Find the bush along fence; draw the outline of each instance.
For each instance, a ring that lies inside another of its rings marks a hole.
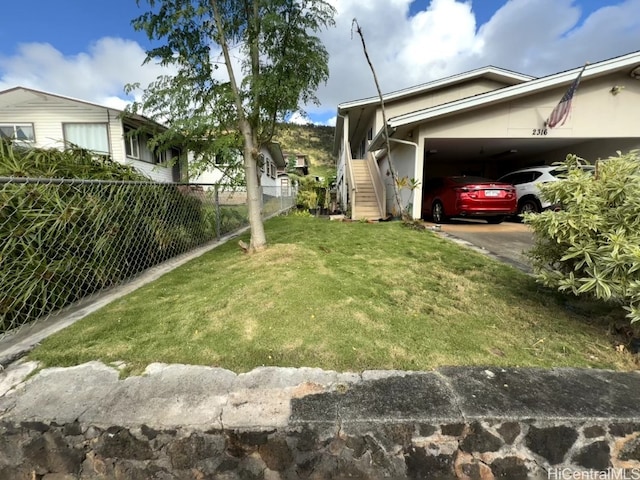
[[[152,266],[248,225],[248,212],[245,192],[235,192],[221,185],[201,185],[94,180],[0,177],[0,335],[34,321],[100,290],[119,284]],[[278,187],[263,187],[263,214],[267,216],[290,207],[294,202],[295,191],[284,197]]]

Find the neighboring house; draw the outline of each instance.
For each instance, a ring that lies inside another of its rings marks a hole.
[[[296,161],[293,167],[298,175],[305,176],[309,174],[309,164],[308,155],[300,153],[284,153],[284,156],[287,162],[290,162],[292,158]]]
[[[280,145],[274,141],[261,148],[262,164],[260,168],[261,175],[260,182],[266,193],[270,189],[275,190],[274,187],[280,187],[283,183],[283,173],[286,167],[286,163]],[[208,184],[214,184],[234,186],[241,186],[245,185],[244,178],[244,169],[241,158],[232,165],[227,165],[221,157],[213,167],[191,179],[193,183]],[[286,183],[288,186],[288,177],[286,177]],[[240,151],[237,155],[241,156]]]
[[[343,208],[350,209],[353,218],[383,217],[396,211],[387,148],[387,136],[390,144],[392,162],[399,176],[417,179],[421,183],[415,191],[402,190],[403,204],[411,204],[410,212],[415,219],[421,217],[422,186],[427,179],[448,175],[479,175],[494,179],[517,168],[561,161],[571,152],[592,161],[640,146],[639,114],[640,106],[640,51],[586,66],[568,117],[563,125],[547,129],[545,122],[584,66],[540,78],[536,78],[493,67],[483,68],[384,95],[387,126],[382,126],[382,114],[378,97],[346,102],[339,105],[334,150],[338,157],[337,179],[339,200]]]
[[[175,149],[153,153],[147,146],[151,133],[133,133],[140,127],[149,132],[167,129],[163,126],[143,116],[126,114],[120,110],[76,99],[23,87],[16,87],[0,92],[0,135],[13,139],[23,145],[44,148],[61,148],[68,143],[109,155],[114,161],[132,166],[155,181],[164,182],[187,181],[187,170],[181,166],[182,151]]]

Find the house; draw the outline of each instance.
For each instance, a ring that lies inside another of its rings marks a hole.
[[[266,194],[274,196],[280,196],[280,187],[289,186],[289,177],[285,174],[286,162],[279,144],[275,142],[271,142],[261,147],[260,152],[262,160],[260,168],[260,184]],[[245,185],[244,178],[244,168],[242,162],[241,152],[238,152],[238,158],[233,162],[226,162],[223,157],[216,158],[216,165],[211,167],[206,171],[194,176],[191,182],[202,184],[215,184],[227,186],[235,188]]]
[[[294,160],[295,162],[293,168],[299,176],[305,176],[309,174],[309,162],[308,155],[300,153],[291,153],[287,152],[283,154],[287,162]]]
[[[343,208],[350,209],[353,218],[378,218],[397,211],[388,153],[398,177],[412,178],[421,182],[413,192],[406,189],[401,191],[403,207],[407,204],[414,219],[421,217],[422,185],[430,178],[448,175],[476,175],[493,178],[518,168],[562,161],[570,152],[591,161],[640,147],[639,113],[640,106],[640,51],[539,78],[489,66],[384,95],[387,122],[384,126],[378,97],[351,101],[338,105],[334,152],[338,158],[337,180],[339,200]],[[568,116],[562,124],[549,128],[545,122],[582,71],[579,87],[573,98]]]
[[[14,140],[24,145],[42,148],[60,148],[69,143],[107,155],[117,162],[130,165],[153,180],[161,182],[187,181],[187,170],[182,165],[182,152],[174,148],[166,151],[154,152],[147,146],[152,133],[141,133],[162,130],[167,128],[144,116],[127,114],[120,110],[72,98],[23,87],[16,87],[0,92],[0,135]]]

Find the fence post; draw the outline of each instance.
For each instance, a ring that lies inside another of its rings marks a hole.
[[[216,222],[216,237],[219,241],[219,239],[221,235],[221,217],[220,219],[221,212],[219,200],[219,186],[217,183],[215,186],[215,200]]]

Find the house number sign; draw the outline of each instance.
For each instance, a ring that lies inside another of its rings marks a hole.
[[[548,129],[546,128],[539,128],[535,129],[536,128],[532,129],[532,136],[544,136],[548,134]]]

